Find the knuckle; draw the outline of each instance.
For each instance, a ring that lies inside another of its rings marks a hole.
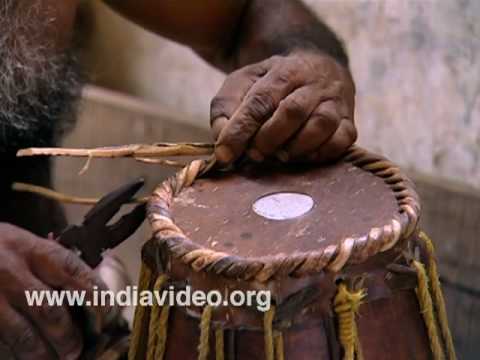
[[[284,60],[286,56],[280,55],[276,54],[278,55],[273,55],[270,59],[272,62],[277,63]]]
[[[233,74],[233,78],[246,77],[253,79],[264,76],[267,72],[267,70],[264,63],[258,63],[260,64],[256,64],[248,65],[235,71],[231,73],[230,78]]]
[[[271,94],[267,91],[263,90],[264,91],[259,91],[249,96],[246,110],[247,114],[255,120],[259,121],[267,116],[273,112],[275,108],[275,101]]]
[[[237,69],[231,72],[226,78],[224,82],[224,86],[229,82],[233,82],[239,78],[243,77],[244,76],[250,72],[254,67],[253,65],[249,65],[242,68]]]
[[[271,56],[267,59],[258,64],[260,64],[264,65],[261,67],[265,68],[265,65],[271,69],[276,66],[283,63],[285,60],[286,56],[285,55],[281,55],[277,54]]]
[[[247,115],[231,120],[227,129],[221,134],[219,139],[220,143],[228,145],[231,149],[237,156],[238,148],[242,147],[247,144],[249,138],[257,131],[258,127],[258,122],[254,119],[252,120],[251,116],[247,114]]]
[[[337,131],[332,138],[332,142],[331,146],[334,150],[333,152],[340,155],[356,141],[357,136],[357,132],[356,128],[352,125],[352,126],[348,125],[341,128],[341,130]]]
[[[335,80],[332,84],[333,88],[334,88],[336,93],[338,96],[339,97],[343,97],[345,89],[345,85],[343,81],[339,80]]]
[[[341,80],[334,80],[327,84],[324,91],[327,98],[331,99],[337,102],[338,102],[342,101],[343,97],[343,92],[344,86]]]
[[[295,66],[295,64],[291,64],[280,67],[276,73],[275,80],[277,84],[282,85],[288,85],[295,81],[298,77],[300,71],[299,67]]]
[[[31,252],[29,256],[32,262],[40,265],[44,264],[47,268],[51,266],[52,262],[57,266],[58,263],[62,263],[64,257],[68,250],[67,250],[57,243],[52,241],[37,241]]]
[[[253,134],[258,130],[259,126],[258,122],[256,120],[252,120],[250,116],[239,119],[231,128],[230,139],[233,142],[240,143],[245,146],[247,145],[248,141]]]
[[[48,256],[52,253],[58,252],[58,249],[63,249],[60,245],[55,242],[51,241],[47,241],[40,240],[36,241],[33,241],[33,242],[28,255],[32,258],[37,258],[45,254]]]
[[[34,256],[38,257],[42,257],[44,256],[48,258],[51,258],[56,259],[61,258],[67,250],[57,243],[49,241],[46,241],[42,242],[38,242],[33,250]]]
[[[331,132],[335,131],[338,127],[339,122],[338,119],[323,113],[316,113],[311,116],[310,121],[311,125],[315,130],[319,132],[323,132],[326,131]]]
[[[311,72],[314,73],[318,71],[316,68],[314,59],[310,56],[303,54],[295,54],[292,58],[292,64],[298,69],[303,69],[303,71]]]
[[[261,71],[262,71],[261,67],[257,64],[252,64],[240,68],[235,70],[228,74],[223,83],[219,93],[227,92],[238,87],[238,83],[252,82],[261,75]]]
[[[307,114],[307,110],[303,103],[296,98],[294,97],[289,97],[281,102],[281,106],[283,110],[288,115],[286,116],[297,117],[305,117],[309,114]]]

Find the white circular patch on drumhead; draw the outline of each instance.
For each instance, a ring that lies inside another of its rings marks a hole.
[[[275,220],[286,220],[296,218],[305,214],[313,208],[314,202],[312,198],[305,194],[290,192],[280,192],[277,193],[266,195],[255,201],[252,207],[255,213],[268,219]]]

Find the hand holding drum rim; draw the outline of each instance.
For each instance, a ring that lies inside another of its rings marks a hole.
[[[246,66],[230,74],[211,103],[211,123],[213,134],[216,140],[216,159],[223,164],[228,164],[236,160],[245,152],[253,161],[262,161],[266,158],[275,156],[284,161],[295,161],[324,163],[338,159],[356,140],[357,134],[354,122],[355,88],[349,69],[321,51],[307,50],[296,50],[285,56],[274,56],[261,62]]]
[[[45,302],[40,306],[28,306],[25,290],[70,290],[85,291],[85,299],[92,299],[95,287],[101,290],[107,288],[95,272],[90,268],[73,252],[64,248],[54,240],[42,239],[27,231],[6,223],[0,223],[0,321],[5,331],[0,332],[0,341],[11,350],[17,359],[78,359],[83,349],[82,330],[74,322],[67,306],[50,306]],[[107,306],[89,308],[95,313],[96,321],[103,322],[111,308]],[[103,324],[97,323],[95,327],[101,328]]]

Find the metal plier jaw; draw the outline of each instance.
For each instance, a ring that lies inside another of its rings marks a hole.
[[[99,201],[85,216],[81,225],[70,225],[60,234],[58,241],[66,247],[75,251],[92,268],[96,267],[102,260],[102,254],[108,249],[112,249],[129,237],[140,227],[145,218],[146,208],[145,204],[137,205],[131,212],[124,215],[116,222],[109,225],[109,221],[115,216],[123,205],[131,201],[133,197],[144,185],[144,179],[138,179],[119,188],[102,197]]]

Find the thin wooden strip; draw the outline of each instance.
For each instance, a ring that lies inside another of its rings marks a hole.
[[[55,191],[51,189],[44,187],[36,185],[24,183],[17,182],[12,185],[12,190],[19,192],[24,192],[31,193],[53,200],[64,203],[84,205],[95,205],[99,200],[99,198],[87,198],[74,196]],[[129,203],[146,203],[148,200],[148,196],[143,198],[135,198]]]
[[[30,148],[19,150],[16,157],[43,156],[60,156],[77,157],[100,158],[119,158],[126,157],[149,158],[176,156],[193,156],[212,155],[214,147],[212,144],[192,143],[182,143],[176,144],[164,143],[152,144],[154,145],[144,144],[134,144],[119,146],[94,148],[90,149],[78,148]]]

